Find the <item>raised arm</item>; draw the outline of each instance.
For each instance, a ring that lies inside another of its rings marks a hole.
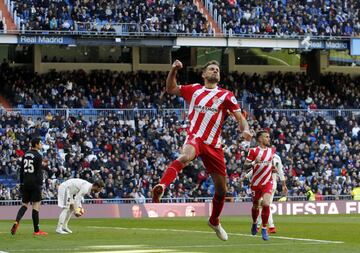
[[[239,128],[242,133],[242,135],[245,140],[250,142],[252,138],[252,134],[251,134],[249,129],[249,125],[247,121],[240,111],[236,111],[232,113],[239,124]]]
[[[175,61],[172,65],[171,69],[168,74],[166,81],[166,91],[167,93],[175,95],[180,96],[181,94],[179,87],[177,84],[176,75],[178,70],[182,68],[183,67],[182,63],[178,60],[175,60]]]

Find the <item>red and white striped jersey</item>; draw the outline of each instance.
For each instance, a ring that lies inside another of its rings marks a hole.
[[[251,181],[252,186],[259,186],[264,185],[270,181],[272,181],[272,171],[273,163],[272,161],[275,155],[276,149],[267,147],[266,149],[262,149],[262,148],[258,146],[259,147],[251,148],[249,151],[247,158],[246,158],[248,162],[251,162],[256,161],[257,164],[253,167],[253,173]]]
[[[227,111],[233,112],[240,111],[240,107],[232,92],[228,91],[228,90],[217,87],[213,89],[209,89],[199,84],[194,84],[190,85],[182,85],[179,87],[182,96],[189,105],[188,118],[190,122],[190,125],[188,134],[202,139],[204,143],[213,146],[217,148],[221,147],[221,131],[223,122],[226,115]]]

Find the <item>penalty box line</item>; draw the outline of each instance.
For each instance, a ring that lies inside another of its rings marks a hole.
[[[101,229],[99,228],[105,229],[126,230],[133,230],[154,231],[172,232],[179,233],[177,232],[193,233],[212,234],[215,232],[205,231],[189,230],[173,229],[169,229],[149,228],[134,228],[114,227],[110,227],[92,226],[88,226],[88,228],[92,228]],[[323,240],[307,238],[297,238],[281,236],[272,236],[271,234],[270,238],[278,239],[283,240],[302,241],[307,242],[330,244],[342,244],[345,242],[341,241],[337,241]],[[227,233],[230,235],[248,237],[258,237],[253,235],[238,233]]]

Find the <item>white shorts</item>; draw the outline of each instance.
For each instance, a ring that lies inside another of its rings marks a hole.
[[[69,209],[71,204],[74,204],[74,200],[73,196],[70,195],[69,189],[65,187],[62,185],[60,185],[58,189],[58,206],[61,208],[65,208]]]

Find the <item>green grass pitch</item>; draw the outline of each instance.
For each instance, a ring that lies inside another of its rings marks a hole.
[[[41,220],[41,229],[50,233],[45,237],[33,237],[31,220],[26,220],[22,222],[16,235],[12,237],[10,233],[11,221],[0,221],[0,252],[56,252],[74,252],[78,253],[89,252],[124,253],[187,252],[218,252],[222,253],[233,252],[266,252],[287,253],[291,252],[312,253],[319,253],[360,252],[360,215],[335,215],[331,216],[274,216],[279,233],[271,236],[270,241],[266,242],[262,240],[260,236],[250,236],[250,230],[251,222],[249,217],[223,217],[222,222],[223,226],[229,234],[229,238],[227,242],[220,241],[212,230],[207,226],[205,217],[187,218],[172,218],[162,219],[158,218],[138,219],[95,219],[73,218],[68,226],[75,232],[70,235],[59,235],[55,233],[56,220]]]

